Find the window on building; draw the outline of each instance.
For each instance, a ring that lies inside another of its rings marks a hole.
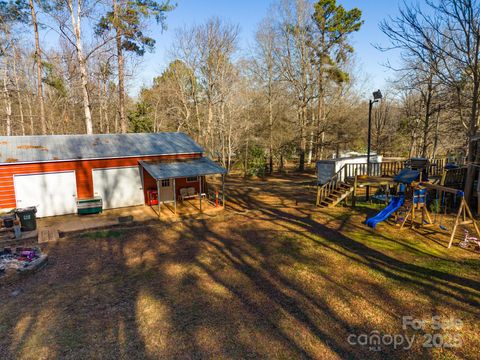
[[[193,176],[195,177],[187,177],[186,180],[188,182],[197,182],[198,180],[198,176]]]
[[[169,187],[170,185],[170,179],[162,179],[161,184],[162,187]]]

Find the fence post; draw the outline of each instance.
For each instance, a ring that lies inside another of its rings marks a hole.
[[[354,181],[354,185],[352,197],[352,207],[355,207],[356,205],[357,186],[357,169],[355,169]]]
[[[321,188],[319,184],[317,184],[317,193],[316,202],[316,206],[319,206],[320,202],[320,196]]]

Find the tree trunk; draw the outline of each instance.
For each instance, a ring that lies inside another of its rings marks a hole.
[[[88,91],[88,80],[87,65],[83,49],[83,46],[81,36],[81,2],[77,0],[77,4],[76,15],[73,6],[72,0],[67,0],[68,8],[69,8],[73,31],[75,36],[76,43],[75,43],[77,58],[79,64],[79,68],[81,81],[81,89],[83,101],[85,127],[87,134],[93,134],[93,127],[91,115],[91,109]]]
[[[439,130],[439,125],[440,111],[437,111],[435,125],[435,129],[433,146],[432,153],[432,159],[435,159],[436,157],[438,144]]]
[[[115,26],[116,36],[117,59],[118,65],[118,87],[119,109],[120,127],[121,133],[127,133],[128,127],[125,111],[125,63],[123,51],[122,38],[122,31],[119,26]],[[117,1],[113,0],[113,5],[114,19],[118,20],[119,13],[119,9]]]
[[[317,112],[317,122],[318,126],[317,131],[317,139],[321,142],[316,144],[317,149],[316,153],[319,154],[319,158],[323,160],[324,152],[324,139],[325,137],[323,127],[324,127],[325,113],[324,93],[323,78],[323,69],[322,58],[320,61],[318,71],[318,89]]]
[[[192,70],[192,72],[190,76],[190,85],[192,89],[192,98],[194,103],[196,122],[197,120],[197,142],[201,143],[203,146],[205,143],[205,141],[201,124],[200,114],[198,101],[197,96],[196,83],[196,79],[194,74]]]
[[[308,143],[308,151],[307,164],[309,165],[312,163],[314,143],[314,134],[313,129],[310,133]]]
[[[35,40],[35,54],[34,56],[36,64],[37,76],[37,94],[39,101],[41,131],[44,136],[47,132],[45,113],[45,109],[43,93],[42,72],[42,62],[41,58],[42,56],[39,38],[38,25],[36,16],[36,12],[34,4],[34,0],[29,0],[29,5],[31,13],[32,25],[34,30]],[[33,126],[31,129],[33,135]]]
[[[17,72],[17,68],[16,57],[17,55],[15,47],[13,47],[13,56],[12,61],[13,69],[13,73],[15,84],[15,89],[17,97],[18,105],[19,109],[20,121],[21,133],[24,137],[25,135],[25,124],[24,117],[23,106],[20,93],[19,80]]]
[[[248,138],[247,136],[245,151],[244,168],[244,177],[247,177],[248,165]]]
[[[210,150],[211,152],[215,150],[213,146],[213,142],[209,138],[211,135],[211,128],[213,121],[213,105],[209,95],[207,95],[207,102],[208,102],[207,106],[208,112],[207,117],[208,115],[207,122],[206,137],[205,144],[206,148]]]
[[[226,166],[226,159],[225,138],[225,102],[223,99],[220,104],[220,114],[221,130],[222,128],[221,135],[221,142],[222,162],[223,166]]]
[[[103,86],[104,87],[103,92],[104,100],[103,98],[104,113],[104,117],[105,131],[107,134],[110,133],[110,119],[108,113],[108,104],[107,100],[108,92],[107,84],[107,80],[105,80]]]
[[[273,62],[272,55],[270,52],[267,58],[268,85],[268,107],[269,129],[269,174],[272,175],[273,173],[273,146],[274,148],[273,139],[273,75]]]
[[[431,79],[429,79],[426,97],[425,102],[425,114],[423,131],[422,144],[422,149],[421,156],[425,158],[426,156],[427,158],[428,146],[428,140],[430,127],[430,123],[432,92],[432,88]]]
[[[411,158],[413,157],[414,153],[416,138],[415,139],[415,134],[416,133],[412,132],[410,138],[410,144],[409,153],[408,157]]]
[[[313,154],[315,151],[315,130],[314,132],[315,126],[315,112],[312,105],[311,110],[311,114],[310,125],[309,127],[310,131],[308,143],[308,154],[307,163],[309,166],[312,162]]]
[[[6,125],[6,135],[8,136],[12,135],[12,125],[11,121],[12,109],[11,103],[10,96],[7,85],[8,79],[8,73],[7,66],[4,67],[3,87],[4,103],[5,107]]]
[[[469,123],[468,140],[468,153],[467,162],[468,166],[467,171],[467,176],[465,186],[465,197],[468,203],[470,201],[473,190],[474,179],[476,171],[475,172],[476,167],[473,165],[477,159],[476,158],[480,155],[478,149],[476,155],[474,152],[474,144],[472,140],[476,135],[478,126],[477,123],[477,111],[479,92],[480,80],[474,73],[474,78],[473,99]]]
[[[227,171],[229,171],[231,167],[231,155],[233,150],[232,149],[232,126],[231,121],[229,121],[228,134],[228,141],[227,152],[228,150],[227,157]]]
[[[299,163],[298,170],[302,173],[305,169],[305,165],[306,145],[306,141],[305,120],[305,106],[303,103],[299,113],[300,131],[300,146]]]
[[[324,159],[324,150],[325,136],[325,132],[323,130],[320,132],[319,141],[319,159]]]
[[[97,93],[99,104],[98,108],[99,112],[99,132],[102,133],[103,133],[104,128],[103,123],[103,104],[104,98],[102,92],[102,82],[103,81],[99,80],[97,86]]]
[[[273,173],[273,110],[272,95],[273,97],[272,90],[272,82],[270,72],[270,68],[269,66],[269,71],[268,92],[268,105],[269,127],[269,174],[272,175]]]
[[[27,105],[29,117],[30,125],[30,135],[33,135],[34,133],[34,124],[32,106],[30,96],[27,95],[26,98]]]

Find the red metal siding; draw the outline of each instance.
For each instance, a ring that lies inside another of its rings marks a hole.
[[[147,191],[150,190],[157,190],[157,185],[155,180],[148,172],[143,169],[143,174],[144,190],[144,194],[146,204],[147,202]]]
[[[93,189],[92,170],[96,168],[106,168],[132,166],[138,165],[139,160],[151,161],[158,160],[193,158],[202,156],[199,154],[188,154],[186,155],[173,155],[152,157],[152,156],[145,157],[125,158],[94,160],[86,160],[57,162],[26,164],[8,164],[0,165],[0,209],[12,208],[16,207],[16,202],[14,189],[13,176],[21,174],[34,174],[50,172],[71,171],[76,171],[77,193],[79,198],[85,198],[93,196]]]
[[[177,178],[175,184],[177,196],[177,199],[180,199],[180,189],[188,187],[194,187],[197,193],[199,192],[199,181],[195,182],[187,182],[186,178]],[[157,186],[156,182],[152,176],[147,172],[143,169],[144,185],[144,191],[145,201],[147,201],[147,190],[157,190]]]

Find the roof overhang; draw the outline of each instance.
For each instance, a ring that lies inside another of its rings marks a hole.
[[[201,176],[219,174],[226,174],[227,170],[210,159],[206,157],[200,157],[202,158],[183,160],[154,162],[144,161],[140,161],[140,164],[155,180]]]

